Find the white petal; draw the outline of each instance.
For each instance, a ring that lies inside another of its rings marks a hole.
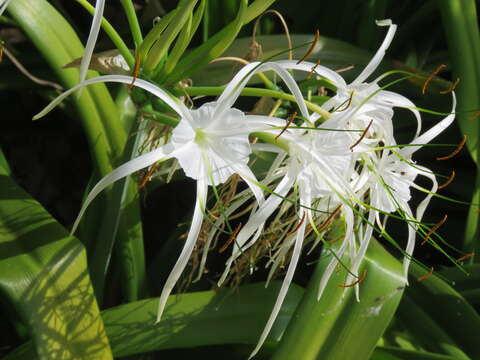
[[[281,60],[274,63],[286,69],[298,70],[303,71],[310,73],[314,69],[314,73],[327,79],[331,81],[338,87],[346,87],[347,85],[345,81],[341,75],[335,71],[321,65],[305,61],[298,64],[297,61],[289,60]]]
[[[389,26],[388,31],[382,44],[374,56],[361,73],[353,82],[352,84],[359,84],[364,82],[376,69],[383,59],[386,51],[390,45],[396,31],[397,25],[387,21],[388,22],[377,22],[377,25],[382,26]]]
[[[352,241],[354,241],[354,235],[353,230],[354,222],[353,211],[348,207],[344,207],[343,212],[345,216],[346,229],[345,234],[345,238],[342,243],[340,247],[336,252],[330,249],[336,256],[332,258],[325,270],[320,281],[317,296],[317,300],[321,300],[320,299],[338,263],[338,259],[341,259],[345,251],[348,244]]]
[[[263,191],[261,187],[259,186],[259,182],[256,178],[254,174],[249,167],[243,164],[234,164],[233,167],[235,171],[247,184],[254,195],[257,201],[258,205],[262,205],[264,201]]]
[[[49,104],[39,113],[32,118],[35,120],[41,118],[47,114],[70,94],[82,88],[91,84],[106,82],[112,82],[130,84],[133,82],[134,78],[130,76],[118,75],[109,75],[105,76],[102,76],[86,80],[61,94]],[[170,95],[152,83],[137,78],[135,81],[134,86],[139,87],[153,94],[162,100],[183,118],[190,118],[189,110],[185,106],[184,104],[171,97]]]
[[[79,71],[80,75],[80,83],[84,81],[90,64],[91,59],[94,49],[99,33],[101,25],[104,9],[105,4],[105,0],[97,0],[93,17],[92,24],[90,31],[85,48],[84,54],[82,58]]]
[[[274,190],[275,194],[271,194],[255,213],[251,215],[248,221],[240,231],[235,240],[231,257],[227,260],[224,272],[223,273],[218,282],[218,286],[220,286],[226,278],[234,260],[252,245],[253,245],[260,235],[265,222],[268,218],[275,210],[283,200],[283,198],[291,188],[295,180],[286,175]],[[250,239],[254,233],[256,235],[251,239]]]
[[[206,202],[208,187],[207,183],[200,178],[197,182],[197,195],[193,217],[187,239],[180,255],[163,288],[159,301],[156,324],[160,321],[169,296],[178,279],[185,268],[191,255],[200,231],[203,219]]]
[[[405,97],[396,93],[388,91],[383,90],[378,93],[375,98],[376,102],[384,103],[390,106],[395,107],[399,107],[409,109],[414,115],[416,119],[417,123],[417,128],[416,132],[415,137],[418,137],[421,131],[421,125],[422,127],[420,112],[416,108],[415,104]]]
[[[450,126],[455,118],[456,98],[455,94],[456,93],[452,92],[452,108],[451,113],[427,131],[412,141],[412,144],[427,144],[442,132],[449,126]],[[405,158],[410,159],[411,155],[421,148],[423,146],[408,146],[410,147],[405,147],[400,150],[400,154]]]
[[[247,84],[250,78],[257,73],[272,70],[282,79],[295,97],[301,112],[304,117],[309,118],[308,111],[306,107],[305,101],[297,84],[291,75],[280,66],[273,62],[262,63],[254,62],[243,67],[230,82],[220,96],[217,101],[219,105],[217,111],[217,115],[222,114],[227,109],[231,107],[238,97],[243,89]]]
[[[164,160],[174,155],[173,149],[169,144],[133,159],[123,164],[108,174],[99,181],[90,192],[84,202],[72,228],[71,233],[72,235],[75,231],[85,211],[89,205],[99,193],[111,184],[122,178],[127,176],[160,160]]]
[[[302,248],[306,224],[304,220],[300,227],[297,231],[295,245],[290,263],[278,296],[271,314],[256,346],[252,353],[250,354],[249,359],[256,355],[265,341],[281,309],[281,307],[287,294],[289,287],[292,281],[293,276],[298,263]],[[300,208],[299,215],[300,219],[303,219],[304,210]]]

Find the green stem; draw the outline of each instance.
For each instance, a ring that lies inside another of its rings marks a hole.
[[[138,20],[133,4],[132,0],[120,0],[127,18],[134,42],[136,48],[138,48],[142,42],[143,38]]]
[[[112,41],[131,69],[135,68],[135,59],[130,50],[117,32],[109,22],[104,18],[102,18],[102,28]],[[83,7],[92,15],[93,15],[95,8],[86,0],[75,0]]]

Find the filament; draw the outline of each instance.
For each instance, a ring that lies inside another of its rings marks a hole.
[[[427,242],[431,235],[437,231],[446,221],[448,217],[448,215],[445,215],[436,225],[431,228],[431,229],[425,237],[421,244],[422,245],[423,245]]]
[[[367,273],[367,269],[365,269],[362,273],[361,275],[357,280],[350,284],[338,284],[339,287],[346,288],[352,287],[362,282],[365,278]]]
[[[448,180],[444,183],[438,186],[438,189],[442,189],[448,186],[454,179],[456,175],[455,171],[453,169],[452,172]]]
[[[455,150],[451,153],[445,156],[441,157],[437,157],[436,160],[447,160],[452,158],[460,152],[463,148],[468,138],[467,135],[464,135],[463,139],[461,141],[457,146]]]
[[[299,64],[305,60],[310,56],[314,49],[316,45],[320,38],[320,34],[318,29],[317,28],[315,35],[315,37],[309,48],[306,53],[301,59],[297,61],[297,64]]]
[[[430,82],[442,69],[446,68],[446,66],[445,64],[441,64],[441,65],[437,67],[437,69],[428,76],[423,85],[422,90],[422,94],[425,94],[427,88]]]
[[[433,274],[434,269],[433,265],[428,272],[421,276],[417,278],[417,281],[422,281],[428,278]]]

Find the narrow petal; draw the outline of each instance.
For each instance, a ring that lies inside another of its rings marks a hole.
[[[382,44],[374,56],[371,60],[356,79],[351,84],[360,84],[364,82],[375,70],[384,58],[386,51],[390,45],[392,41],[397,28],[397,24],[392,24],[391,20],[384,20],[381,22],[377,22],[377,25],[382,26],[390,26]]]
[[[134,78],[130,76],[120,75],[109,75],[105,76],[100,76],[92,79],[86,80],[61,94],[49,104],[39,113],[33,117],[33,121],[41,118],[47,114],[67,97],[72,93],[86,86],[97,83],[103,83],[110,82],[130,84],[133,82]],[[183,118],[190,118],[189,111],[184,104],[171,97],[170,95],[155,85],[147,81],[137,78],[134,83],[135,86],[143,89],[153,94],[162,100],[167,104]]]
[[[96,3],[91,27],[80,66],[79,73],[80,71],[80,83],[85,80],[90,63],[94,49],[99,33],[103,16],[104,8],[105,4],[105,0],[97,0]]]
[[[293,277],[301,252],[305,233],[306,221],[303,221],[296,234],[295,245],[290,263],[280,291],[271,314],[256,346],[252,353],[250,354],[249,359],[250,359],[256,355],[265,341],[280,311]],[[304,211],[302,207],[299,212],[299,218],[303,218]]]
[[[123,164],[108,174],[99,181],[90,192],[84,202],[71,230],[71,234],[75,233],[79,223],[84,213],[89,205],[99,193],[111,184],[122,178],[123,178],[160,160],[164,160],[173,155],[172,149],[170,145],[166,145],[133,159]]]
[[[256,199],[259,206],[263,204],[264,200],[263,191],[261,187],[259,186],[259,182],[256,178],[254,174],[248,166],[243,164],[234,164],[233,167],[235,171],[247,184],[254,195]]]
[[[340,247],[337,251],[330,249],[335,255],[327,266],[321,279],[319,285],[317,296],[317,300],[319,300],[323,294],[330,279],[338,263],[338,258],[342,257],[349,243],[354,240],[353,235],[354,237],[353,230],[354,222],[353,211],[345,206],[344,210],[346,227],[345,238],[342,243]]]
[[[333,70],[321,65],[318,65],[315,63],[304,61],[298,64],[297,60],[282,60],[274,62],[285,69],[298,70],[310,73],[314,68],[314,73],[327,79],[333,82],[335,86],[340,87],[346,87],[347,85],[345,81],[341,75]]]
[[[403,273],[406,285],[408,283],[408,271],[411,260],[415,246],[416,225],[413,225],[411,221],[407,221],[408,229],[408,233],[407,244],[404,257],[403,264]],[[402,208],[406,215],[408,220],[415,220],[412,213],[411,209],[407,203],[402,203]]]
[[[180,255],[163,288],[159,301],[156,324],[160,321],[167,302],[168,298],[172,291],[181,274],[185,268],[191,255],[200,231],[203,219],[207,195],[208,187],[207,183],[201,178],[197,180],[197,195],[193,217],[187,239]]]
[[[426,144],[433,140],[437,136],[442,132],[449,126],[451,125],[455,118],[456,101],[456,97],[454,92],[452,92],[452,108],[451,113],[427,131],[412,141],[412,144]],[[421,148],[423,146],[410,146],[401,149],[400,154],[405,158],[410,159],[411,155]]]
[[[252,245],[253,245],[260,235],[265,222],[283,200],[283,198],[291,188],[295,180],[286,175],[277,186],[275,190],[274,189],[275,194],[271,194],[268,198],[250,218],[240,231],[235,240],[231,257],[227,260],[224,272],[223,273],[218,282],[218,287],[222,284],[226,278],[232,265],[234,260]],[[254,233],[256,235],[251,239],[250,239]]]
[[[309,116],[305,101],[297,84],[292,76],[285,69],[273,62],[262,63],[256,62],[244,66],[230,82],[220,96],[218,100],[217,116],[227,109],[231,107],[238,97],[243,89],[247,84],[250,78],[257,73],[271,70],[277,73],[278,76],[281,77],[293,95],[294,95],[301,112],[304,117],[309,118]]]
[[[409,109],[414,115],[416,119],[417,123],[417,129],[414,137],[418,137],[421,131],[421,125],[422,127],[420,112],[416,108],[415,104],[405,97],[399,94],[393,92],[382,90],[375,96],[374,101],[386,104],[393,107],[397,107]]]

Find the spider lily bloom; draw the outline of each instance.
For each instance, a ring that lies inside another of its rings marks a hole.
[[[259,205],[263,203],[263,194],[254,175],[247,165],[251,151],[248,137],[250,133],[267,130],[273,126],[277,128],[283,126],[284,120],[264,116],[246,115],[241,111],[231,107],[250,78],[257,72],[273,70],[286,84],[298,101],[302,113],[307,114],[306,106],[298,86],[287,71],[275,63],[251,63],[243,68],[226,87],[216,102],[208,103],[195,110],[190,110],[182,103],[172,98],[160,88],[142,79],[136,79],[134,85],[143,89],[157,96],[173,109],[181,118],[179,124],[174,128],[170,142],[152,151],[129,161],[114,170],[98,182],[87,197],[73,227],[72,234],[89,204],[101,191],[114,182],[154,163],[172,158],[176,158],[187,176],[197,180],[197,195],[192,223],[183,249],[167,280],[160,297],[157,322],[160,319],[169,295],[185,267],[196,242],[201,226],[205,209],[208,186],[215,186],[225,182],[232,174],[238,174],[249,186]],[[87,80],[62,94],[33,119],[42,117],[71,93],[89,84],[105,82],[133,83],[132,76],[110,75]]]
[[[263,344],[279,312],[292,280],[300,255],[303,244],[307,222],[314,226],[319,212],[327,213],[333,209],[326,206],[319,208],[312,209],[313,201],[319,199],[331,199],[331,204],[341,203],[336,195],[341,193],[343,198],[350,198],[354,195],[350,188],[350,182],[354,169],[354,158],[348,147],[349,139],[345,132],[316,130],[288,129],[281,135],[283,141],[287,142],[289,157],[285,166],[278,171],[283,177],[273,192],[267,199],[249,219],[237,236],[231,257],[228,259],[224,273],[219,281],[219,285],[224,281],[234,261],[247,249],[257,241],[266,221],[273,213],[294,186],[298,189],[299,207],[297,214],[298,221],[294,231],[287,234],[285,241],[286,245],[278,250],[270,275],[278,263],[293,245],[293,252],[288,269],[274,307],[255,349],[249,357],[254,356]],[[354,248],[353,226],[354,222],[353,212],[349,206],[345,206],[344,212],[346,221],[346,235],[340,251],[343,252],[347,247]],[[325,127],[334,126],[337,118],[333,117],[325,123]]]
[[[353,262],[351,271],[355,275],[366,252],[373,230],[375,222],[382,229],[384,229],[380,220],[380,211],[387,214],[399,211],[403,214],[408,226],[408,237],[403,265],[405,281],[408,284],[408,270],[415,245],[415,233],[433,194],[437,191],[438,185],[434,174],[428,169],[415,163],[412,159],[412,155],[422,147],[415,144],[427,144],[447,128],[453,121],[455,116],[456,100],[455,94],[452,92],[452,109],[451,113],[423,134],[414,139],[411,144],[396,151],[384,149],[379,157],[371,156],[367,168],[370,169],[363,192],[369,191],[370,201],[370,206],[367,223],[357,258]],[[410,188],[423,189],[416,184],[415,180],[419,175],[427,178],[432,182],[432,186],[427,195],[417,207],[415,217],[408,203],[411,198]],[[351,273],[348,278],[347,283],[353,279]]]

